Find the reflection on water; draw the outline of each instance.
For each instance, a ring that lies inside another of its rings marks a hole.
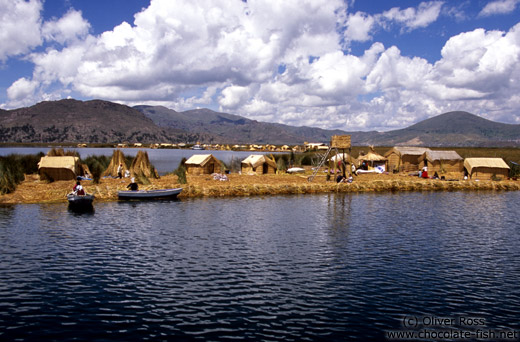
[[[72,213],[64,204],[0,206],[0,340],[45,340],[230,340],[384,340],[384,330],[401,329],[400,321],[403,315],[431,315],[447,317],[476,316],[485,318],[488,327],[520,329],[516,314],[520,305],[519,262],[518,193],[461,193],[338,194],[189,200],[176,201],[95,203],[96,211],[90,214]]]

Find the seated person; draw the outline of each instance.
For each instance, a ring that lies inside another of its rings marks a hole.
[[[79,196],[85,195],[85,191],[83,187],[81,185],[79,179],[76,184],[73,188],[73,191],[75,195],[81,195]]]
[[[425,167],[427,166],[423,167],[421,175],[422,178],[429,178],[428,176],[427,167]]]
[[[128,186],[126,187],[132,191],[137,191],[138,189],[138,185],[135,181],[135,178],[131,178],[131,183],[127,185]]]

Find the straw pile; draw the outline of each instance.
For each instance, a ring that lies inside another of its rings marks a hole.
[[[47,156],[70,156],[79,157],[79,155],[77,151],[70,150],[64,151],[64,149],[60,148],[53,148],[47,152]]]
[[[132,176],[140,179],[144,177],[145,178],[153,178],[158,179],[159,175],[157,171],[154,166],[150,162],[146,151],[139,150],[130,168],[130,172]]]
[[[248,196],[263,196],[281,194],[335,193],[399,191],[477,191],[483,190],[500,191],[520,191],[520,181],[505,180],[501,181],[478,181],[466,180],[446,181],[395,175],[365,175],[356,177],[353,183],[344,183],[326,182],[323,175],[317,176],[311,184],[307,180],[307,175],[261,175],[253,176],[234,174],[230,174],[227,182],[216,181],[209,175],[188,175],[188,185],[180,185],[176,175],[167,175],[157,179],[153,179],[149,185],[140,186],[140,189],[159,189],[183,187],[179,198],[202,197]],[[12,194],[0,195],[0,203],[31,203],[66,202],[66,194],[71,190],[76,181],[58,181],[50,184],[42,181],[36,176],[28,177],[17,188]],[[100,184],[95,184],[91,181],[81,181],[88,193],[94,193],[97,202],[117,200],[117,190],[125,190],[130,181],[110,178],[100,179]]]
[[[110,176],[115,177],[119,176],[118,175],[118,167],[121,163],[123,168],[122,172],[124,176],[125,171],[128,169],[125,162],[125,158],[123,152],[120,150],[116,149],[113,153],[111,160],[106,170],[103,172],[102,177]]]

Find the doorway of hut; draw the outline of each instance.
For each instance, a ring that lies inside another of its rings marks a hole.
[[[264,163],[262,167],[262,172],[263,174],[267,174],[268,172],[268,164],[266,163]]]

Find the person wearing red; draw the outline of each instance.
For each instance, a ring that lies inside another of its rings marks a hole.
[[[74,194],[79,195],[85,195],[85,191],[81,184],[80,183],[79,179],[76,184],[73,188],[73,190]]]
[[[422,178],[429,178],[428,176],[427,167],[425,167],[427,166],[423,167],[421,175]]]

